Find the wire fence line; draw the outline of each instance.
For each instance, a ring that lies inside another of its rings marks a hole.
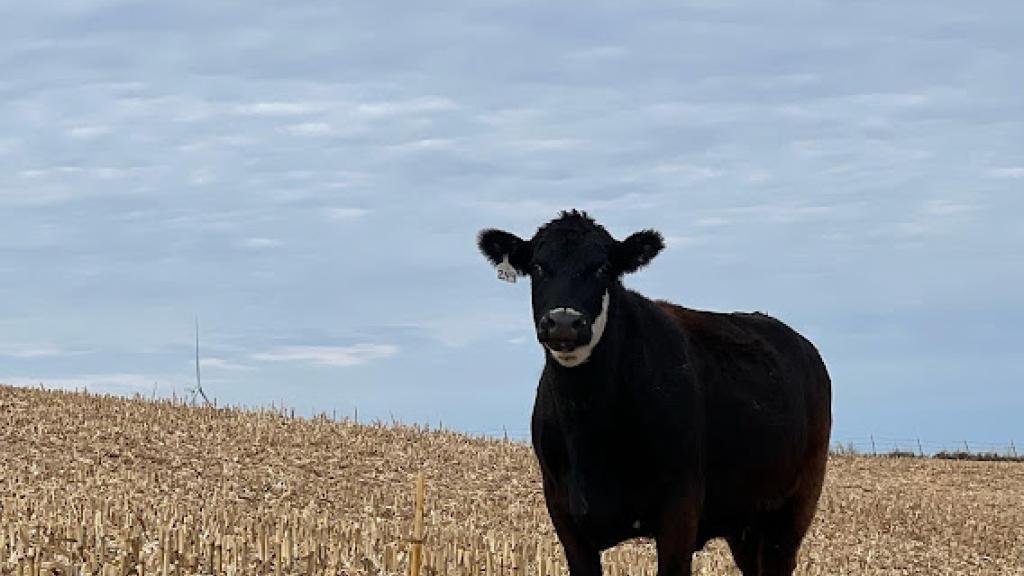
[[[1013,438],[1003,442],[981,441],[967,439],[956,441],[939,441],[920,438],[898,438],[869,435],[860,437],[833,438],[832,445],[834,451],[843,452],[854,452],[864,454],[888,454],[896,452],[911,453],[923,456],[941,453],[955,453],[960,452],[972,454],[986,453],[1017,457],[1022,455],[1022,448]]]
[[[1012,439],[1002,442],[970,440],[930,440],[925,438],[877,436],[870,434],[866,436],[832,437],[830,445],[833,451],[840,452],[883,455],[897,452],[928,456],[944,452],[949,453],[957,452],[974,453],[988,453],[1015,457],[1024,455],[1024,446]],[[493,428],[461,429],[457,431],[473,436],[507,439],[511,441],[529,442],[531,438],[529,429],[525,428],[491,427]]]
[[[1019,457],[1024,456],[1024,445],[1011,438],[1004,442],[972,440],[934,440],[918,437],[895,437],[870,435],[864,436],[831,437],[830,448],[835,453],[852,453],[868,455],[883,455],[895,453],[909,453],[921,456],[931,456],[942,453],[993,454],[1003,456]],[[428,428],[439,429],[456,432],[476,437],[495,438],[524,443],[531,442],[531,433],[529,428],[504,426],[481,428],[447,427],[442,420],[435,425],[427,425]]]

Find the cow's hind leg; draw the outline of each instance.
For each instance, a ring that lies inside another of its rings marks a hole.
[[[806,478],[804,486],[797,490],[779,509],[763,514],[759,526],[761,534],[760,559],[760,576],[791,576],[796,568],[797,557],[801,543],[812,522],[817,506],[823,482],[825,454],[822,454],[821,475],[815,474]]]
[[[765,519],[760,545],[760,571],[757,576],[791,576],[796,568],[799,549],[806,529],[799,526],[795,517],[784,509],[771,513]]]
[[[759,565],[759,552],[761,539],[756,527],[750,526],[738,534],[726,538],[733,556],[735,564],[741,572],[743,576],[760,576]]]

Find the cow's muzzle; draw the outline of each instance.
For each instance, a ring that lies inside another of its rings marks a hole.
[[[558,308],[545,313],[539,320],[537,328],[538,340],[553,351],[564,352],[570,351],[589,342],[591,335],[590,323],[583,314],[570,308]]]

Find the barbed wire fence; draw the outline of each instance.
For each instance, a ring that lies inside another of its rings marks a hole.
[[[1024,446],[1019,446],[1014,439],[1009,439],[1005,442],[979,441],[969,439],[954,441],[941,441],[915,437],[893,437],[870,435],[866,436],[833,437],[830,443],[833,453],[872,455],[909,454],[920,456],[932,456],[942,453],[992,454],[1001,456],[1016,457],[1024,456],[1021,451]],[[522,428],[494,427],[496,428],[463,429],[456,430],[472,436],[479,436],[493,438],[502,438],[512,441],[529,443],[530,439],[530,429]]]
[[[864,437],[832,438],[833,452],[878,455],[897,453],[908,453],[920,456],[929,456],[941,453],[993,454],[1018,458],[1021,454],[1014,439],[1010,439],[1005,442],[978,441],[974,440],[944,441],[937,441],[919,438],[901,438],[870,435]]]

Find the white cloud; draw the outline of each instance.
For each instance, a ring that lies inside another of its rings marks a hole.
[[[189,183],[194,186],[203,186],[214,183],[217,179],[216,175],[211,170],[205,169],[199,169],[194,171],[189,175],[188,180]]]
[[[430,112],[455,110],[460,108],[452,99],[431,96],[399,101],[388,101],[359,104],[355,110],[356,114],[364,117],[375,118]]]
[[[685,163],[667,163],[658,165],[655,169],[659,172],[676,176],[680,176],[692,181],[697,181],[706,180],[719,177],[724,173],[721,170],[709,167],[683,162]]]
[[[998,178],[1019,179],[1024,178],[1024,167],[1016,166],[1014,167],[1006,167],[993,169],[988,172],[988,176]]]
[[[770,172],[763,170],[753,170],[743,175],[743,179],[750,184],[762,184],[770,181],[773,177]]]
[[[506,143],[507,147],[514,148],[524,152],[552,152],[572,150],[581,148],[585,145],[585,141],[580,139],[570,138],[532,138],[528,139],[513,140]]]
[[[490,113],[478,115],[475,119],[479,122],[487,125],[502,128],[517,128],[527,125],[544,117],[545,113],[543,110],[535,108],[508,108],[498,110]]]
[[[397,151],[413,151],[436,150],[450,150],[456,148],[456,140],[444,138],[433,138],[429,139],[423,139],[407,142],[389,147],[391,149]]]
[[[231,362],[222,358],[214,357],[207,357],[205,358],[201,358],[200,363],[201,368],[206,369],[238,371],[253,370],[254,368],[247,365]]]
[[[324,209],[324,213],[328,219],[337,221],[357,219],[370,214],[372,210],[354,207],[332,207]]]
[[[809,98],[800,102],[790,103],[775,107],[775,113],[784,118],[807,120],[815,120],[836,119],[864,121],[870,119],[875,122],[883,120],[890,115],[926,106],[931,103],[931,98],[928,94],[908,93],[877,93],[847,94],[833,97],[817,98]],[[870,115],[882,115],[882,117],[875,117]]]
[[[640,211],[654,209],[661,205],[659,196],[652,194],[643,194],[634,192],[630,192],[622,195],[601,200],[586,201],[586,209],[593,211],[603,213],[614,211],[627,210],[638,210]],[[558,214],[553,211],[549,218],[553,218]]]
[[[278,247],[284,244],[279,240],[270,238],[256,237],[251,237],[242,241],[242,246],[249,249],[257,250],[268,249]]]
[[[728,213],[747,222],[770,222],[788,224],[800,222],[830,220],[845,218],[856,218],[860,213],[863,206],[859,203],[850,203],[831,205],[808,205],[786,202],[757,204],[728,209]]]
[[[110,180],[126,178],[138,172],[138,168],[103,167],[103,166],[88,169],[87,173],[98,179],[105,180]]]
[[[80,140],[91,140],[110,133],[112,130],[109,126],[103,125],[90,125],[88,126],[77,126],[70,129],[67,134],[73,139]]]
[[[297,124],[290,125],[284,128],[288,133],[296,136],[315,137],[329,136],[334,134],[335,130],[331,124],[324,122],[306,122]]]
[[[847,103],[862,104],[870,106],[889,107],[916,107],[925,104],[929,101],[928,95],[915,93],[870,93],[854,94],[842,97],[836,100],[842,103]]]
[[[571,60],[586,62],[603,63],[610,60],[620,60],[627,56],[629,52],[624,46],[609,45],[605,46],[598,46],[570,52],[565,56]]]
[[[499,308],[493,300],[489,304],[475,305],[471,308],[453,311],[441,316],[423,322],[418,326],[434,339],[451,348],[463,348],[492,339],[499,333],[508,338],[524,337],[530,339],[533,334],[532,321],[523,300],[519,306]]]
[[[317,103],[297,101],[267,101],[239,105],[234,108],[235,114],[250,116],[292,116],[305,115],[321,111],[325,108]]]
[[[392,345],[368,343],[361,343],[345,347],[315,346],[285,346],[263,353],[253,354],[251,358],[258,361],[273,362],[295,362],[311,364],[322,366],[345,367],[360,365],[371,361],[393,357],[398,351],[398,347]]]
[[[898,222],[891,230],[892,234],[898,237],[909,238],[918,238],[933,235],[939,231],[939,227],[933,223],[917,221]]]
[[[99,180],[109,180],[122,179],[138,175],[150,168],[145,166],[130,166],[126,167],[106,166],[89,166],[62,165],[22,170],[18,173],[21,178],[29,180],[62,178],[67,177],[90,177]]]
[[[645,112],[659,124],[663,125],[670,124],[685,126],[702,126],[724,124],[747,120],[759,112],[753,104],[746,103],[722,102],[709,103],[704,102],[672,101],[659,103],[649,106]]]
[[[562,210],[567,208],[564,202],[528,198],[524,199],[511,198],[506,200],[483,200],[469,199],[464,203],[469,209],[480,210],[484,215],[485,220],[491,218],[505,218],[514,217],[535,226],[542,222],[552,219]]]
[[[81,352],[67,350],[62,348],[49,346],[12,349],[0,349],[0,356],[22,359],[45,358],[51,358],[64,356],[81,354]]]
[[[219,111],[219,107],[203,99],[179,95],[156,95],[154,96],[141,96],[115,97],[114,102],[113,117],[122,122],[131,122],[141,119],[151,119],[158,116],[180,122],[192,123],[210,119]]]
[[[189,142],[175,146],[174,149],[179,152],[191,153],[198,152],[207,152],[211,150],[222,150],[232,148],[237,148],[254,145],[260,143],[257,139],[244,135],[236,134],[234,135],[225,135],[204,137],[198,138]]]
[[[729,220],[725,218],[716,216],[710,216],[706,217],[702,217],[695,221],[695,225],[699,227],[705,227],[709,228],[720,227],[730,224]]]
[[[820,83],[821,79],[819,75],[812,73],[794,73],[790,74],[783,74],[754,79],[753,83],[758,86],[765,88],[771,88],[775,89],[782,88],[797,88]]]
[[[972,203],[958,202],[947,200],[934,200],[925,203],[924,210],[927,214],[939,216],[951,216],[967,214],[980,210],[981,206]]]

